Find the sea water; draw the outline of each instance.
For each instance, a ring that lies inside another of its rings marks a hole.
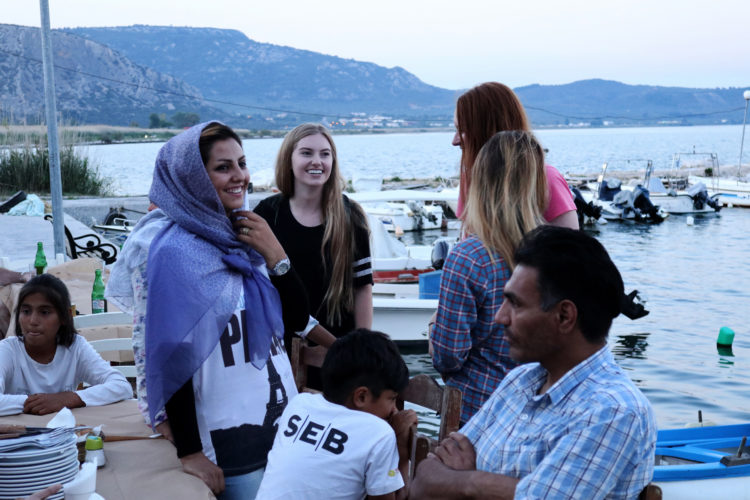
[[[608,250],[623,276],[627,290],[638,289],[651,314],[635,321],[620,316],[614,321],[608,342],[617,360],[653,404],[660,429],[697,422],[699,409],[706,421],[722,424],[750,421],[750,209],[723,209],[719,215],[697,216],[690,226],[685,216],[671,216],[660,225],[647,225],[612,223],[589,230]],[[741,132],[740,126],[557,130],[542,130],[537,133],[549,152],[548,161],[565,173],[597,172],[604,161],[644,158],[653,160],[657,169],[669,168],[672,152],[717,152],[722,166],[737,165]],[[455,175],[461,151],[450,145],[452,133],[335,135],[343,174],[374,173],[386,177],[397,175],[405,178]],[[118,180],[118,194],[147,194],[154,162],[160,144],[88,146],[89,155],[100,163],[101,172]],[[281,139],[245,140],[244,143],[251,174],[272,167]],[[729,325],[736,333],[732,355],[717,352],[716,341],[720,327]],[[406,354],[410,372],[436,374],[426,353]],[[435,231],[418,234],[406,234],[407,241],[428,243],[442,233]],[[437,418],[424,412],[420,427],[430,433],[437,429]]]
[[[543,129],[535,132],[548,152],[547,161],[565,174],[598,173],[604,162],[620,162],[630,159],[651,159],[656,170],[669,169],[673,153],[698,152],[716,152],[722,166],[737,166],[741,133],[741,125],[721,126],[577,129]],[[460,157],[460,149],[451,145],[453,132],[430,132],[413,134],[397,133],[349,135],[335,135],[339,163],[344,177],[350,178],[362,175],[383,177],[420,178],[449,177],[457,174]],[[115,195],[145,195],[149,191],[155,158],[163,143],[125,144],[85,146],[80,147],[100,169],[101,173],[114,181]],[[251,179],[263,172],[265,178],[272,171],[282,139],[247,139],[243,143]],[[746,147],[746,163],[750,161]]]
[[[724,209],[717,215],[695,216],[693,225],[688,225],[686,216],[670,216],[661,224],[610,223],[585,229],[605,246],[622,275],[627,292],[636,288],[650,313],[643,318],[631,320],[623,316],[616,318],[610,331],[609,344],[618,362],[653,404],[659,428],[678,427],[698,422],[698,410],[702,412],[702,419],[719,425],[750,421],[750,225],[750,209]],[[418,352],[405,355],[411,374],[426,373],[437,376],[426,353]],[[721,326],[730,326],[736,333],[731,354],[719,351],[715,345]],[[420,234],[407,233],[404,238],[411,243],[428,243],[442,233],[434,231]],[[437,432],[437,419],[430,412],[422,412],[424,432]]]

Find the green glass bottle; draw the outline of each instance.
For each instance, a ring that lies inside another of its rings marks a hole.
[[[105,287],[102,278],[100,269],[95,269],[95,277],[93,285],[91,297],[92,301],[92,314],[107,312],[107,302],[104,296]]]
[[[43,274],[44,270],[47,266],[47,262],[45,254],[43,250],[43,243],[38,241],[37,245],[37,249],[34,264],[36,271],[37,275]]]

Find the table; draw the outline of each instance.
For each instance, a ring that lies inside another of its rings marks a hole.
[[[182,471],[182,467],[172,444],[164,439],[144,439],[126,441],[104,442],[106,465],[98,470],[96,492],[108,500],[140,500],[174,498],[185,500],[206,500],[215,498],[203,481]],[[152,433],[151,429],[146,425],[139,411],[135,400],[125,400],[111,405],[79,408],[72,410],[78,425],[103,425],[103,432],[109,436],[132,436],[147,437]],[[34,415],[21,414],[0,417],[0,424],[22,424],[28,426],[45,426],[53,415],[38,416]]]

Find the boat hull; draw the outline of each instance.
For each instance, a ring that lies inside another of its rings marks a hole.
[[[429,320],[437,309],[438,301],[433,299],[382,298],[374,297],[373,302],[373,329],[388,334],[399,346],[427,347],[427,328]]]
[[[743,437],[750,435],[750,424],[734,425],[665,430],[659,431],[656,446],[656,463],[652,482],[661,488],[665,499],[678,499],[682,500],[716,498],[750,499],[750,464],[739,463],[735,465],[726,465],[721,462],[722,458],[736,454]],[[742,458],[750,458],[746,449]]]

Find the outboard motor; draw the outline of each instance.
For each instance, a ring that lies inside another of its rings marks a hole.
[[[570,188],[574,196],[574,201],[576,208],[579,224],[579,228],[582,228],[584,223],[584,217],[588,217],[594,220],[598,220],[601,216],[602,212],[602,207],[594,204],[593,201],[587,203],[584,199],[579,189],[574,187]]]
[[[616,178],[610,178],[602,181],[600,185],[599,190],[598,196],[601,201],[614,201],[614,197],[621,191],[621,180]]]
[[[633,203],[634,197],[634,193],[630,191],[618,191],[614,196],[612,200],[612,204],[622,209],[622,219],[626,219],[631,218],[639,222],[642,219],[640,211],[636,209]]]
[[[450,250],[451,246],[448,241],[443,239],[441,240],[437,240],[433,245],[431,253],[431,257],[432,267],[437,270],[441,270],[444,264],[446,258]]]
[[[709,198],[706,186],[701,182],[700,182],[688,188],[687,193],[693,201],[693,205],[696,210],[702,210],[706,204],[716,211],[719,211],[721,207],[715,199]]]
[[[658,206],[653,205],[650,199],[649,191],[640,185],[638,185],[633,192],[634,197],[633,204],[636,209],[640,211],[641,214],[645,214],[654,222],[658,223],[663,221],[664,219],[659,213]]]

